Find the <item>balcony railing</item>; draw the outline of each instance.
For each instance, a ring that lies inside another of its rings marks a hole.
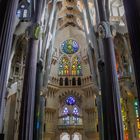
[[[83,126],[82,117],[78,116],[80,117],[68,116],[65,117],[63,116],[59,118],[58,125],[58,129],[63,129],[61,130],[65,129],[63,130],[70,129],[77,129],[75,130],[83,129]]]
[[[58,129],[65,130],[69,129],[82,130],[83,129],[83,125],[58,125]]]

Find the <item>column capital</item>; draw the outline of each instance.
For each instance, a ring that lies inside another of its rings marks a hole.
[[[104,38],[108,38],[116,35],[116,31],[115,27],[108,22],[107,21],[103,21],[98,25],[98,29],[97,27],[99,37]]]
[[[31,39],[39,40],[39,39],[41,35],[41,27],[39,23],[35,23],[33,24],[30,26],[29,26],[27,30],[26,30],[28,38],[33,38]]]

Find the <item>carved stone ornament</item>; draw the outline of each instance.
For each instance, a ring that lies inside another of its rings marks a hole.
[[[26,33],[28,37],[28,38],[32,38],[36,40],[38,40],[40,37],[41,32],[41,28],[39,24],[37,23],[31,26],[27,29]]]
[[[103,38],[107,38],[112,37],[110,26],[109,22],[101,22],[98,27],[98,31],[99,37]]]
[[[116,29],[117,28],[113,25],[110,25],[110,28],[112,36],[115,37],[117,32]]]

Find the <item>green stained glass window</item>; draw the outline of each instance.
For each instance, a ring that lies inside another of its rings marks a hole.
[[[76,57],[73,57],[72,62],[71,74],[74,75],[80,75],[78,76],[82,75],[82,71],[80,59],[78,56],[74,56]]]
[[[59,75],[70,75],[70,62],[67,56],[64,55],[61,59],[59,63]]]
[[[79,49],[79,45],[78,44],[75,40],[70,39],[65,41],[64,41],[61,46],[62,51],[67,54],[72,54],[76,53]]]

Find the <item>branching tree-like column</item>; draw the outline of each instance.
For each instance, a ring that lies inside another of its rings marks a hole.
[[[0,20],[1,18],[0,23],[0,34],[2,30],[2,28],[4,21],[5,16],[8,3],[8,1],[2,0],[0,0]]]
[[[88,21],[87,24],[88,22],[89,32],[89,38],[93,46],[91,47],[93,47],[96,54],[95,53],[97,59],[99,54],[98,53],[98,46],[97,39],[95,33],[94,27],[91,20],[90,13],[89,9],[88,0],[83,0],[83,3],[85,8],[87,20]]]
[[[3,17],[3,22],[0,22],[1,27],[0,28],[0,62],[0,139],[3,139],[4,134],[2,134],[3,132],[4,114],[5,106],[6,92],[8,77],[8,73],[9,63],[11,52],[13,36],[14,28],[15,19],[16,15],[16,11],[18,3],[18,0],[10,0],[6,1],[6,5],[5,2],[2,0],[0,2],[2,5],[3,3],[5,7],[2,7],[0,8],[0,12],[1,12],[4,14]],[[2,11],[2,8],[6,8],[4,9],[3,9],[5,12],[2,12]]]
[[[114,46],[112,36],[111,27],[109,23],[108,19],[106,15],[105,7],[104,2],[103,0],[98,0],[98,6],[99,10],[100,22],[101,22],[98,27],[99,36],[102,38],[103,44],[104,57],[104,61],[99,62],[99,68],[101,80],[102,104],[103,113],[104,133],[104,139],[107,140],[123,140],[123,132],[122,117],[121,113],[120,96],[120,92],[117,75],[116,68],[116,63],[114,50]]]
[[[140,73],[139,75],[140,71],[140,1],[138,0],[132,0],[134,1],[128,0],[123,0],[124,2],[125,13],[127,22],[128,30],[130,39],[132,54],[132,58],[133,58],[135,74],[137,89],[139,101],[140,103]]]
[[[44,105],[45,98],[44,96],[40,96],[40,92],[42,87],[43,87],[43,78],[44,78],[43,71],[43,67],[45,70],[45,66],[47,67],[46,72],[46,73],[49,73],[50,69],[48,60],[49,61],[51,61],[52,47],[49,47],[49,52],[50,53],[46,54],[46,48],[48,44],[51,46],[52,46],[51,42],[49,40],[48,35],[50,31],[53,35],[53,32],[55,31],[51,31],[52,29],[55,30],[56,27],[52,25],[54,25],[56,20],[56,16],[55,11],[57,11],[57,6],[56,8],[57,1],[55,0],[52,1],[52,6],[50,14],[48,11],[49,17],[47,22],[46,33],[45,38],[44,38],[41,52],[41,56],[39,56],[39,58],[37,66],[36,83],[36,96],[35,101],[34,120],[34,138],[32,139],[36,140],[40,140],[42,136],[41,135],[42,127],[45,125],[42,123],[43,119],[43,114],[44,108],[43,103]],[[48,74],[47,74],[46,79],[48,79]],[[46,60],[46,56],[47,58],[47,63]],[[46,85],[44,85],[44,86],[48,86]]]
[[[26,60],[26,64],[24,80],[22,98],[21,109],[20,120],[19,131],[19,135],[18,139],[21,140],[33,140],[33,134],[34,120],[34,116],[35,98],[35,92],[36,78],[37,60],[37,55],[39,43],[39,39],[40,23],[42,13],[43,3],[44,5],[44,0],[36,0],[36,4],[34,16],[33,18],[31,27],[29,27],[29,35],[28,48],[28,52]]]

